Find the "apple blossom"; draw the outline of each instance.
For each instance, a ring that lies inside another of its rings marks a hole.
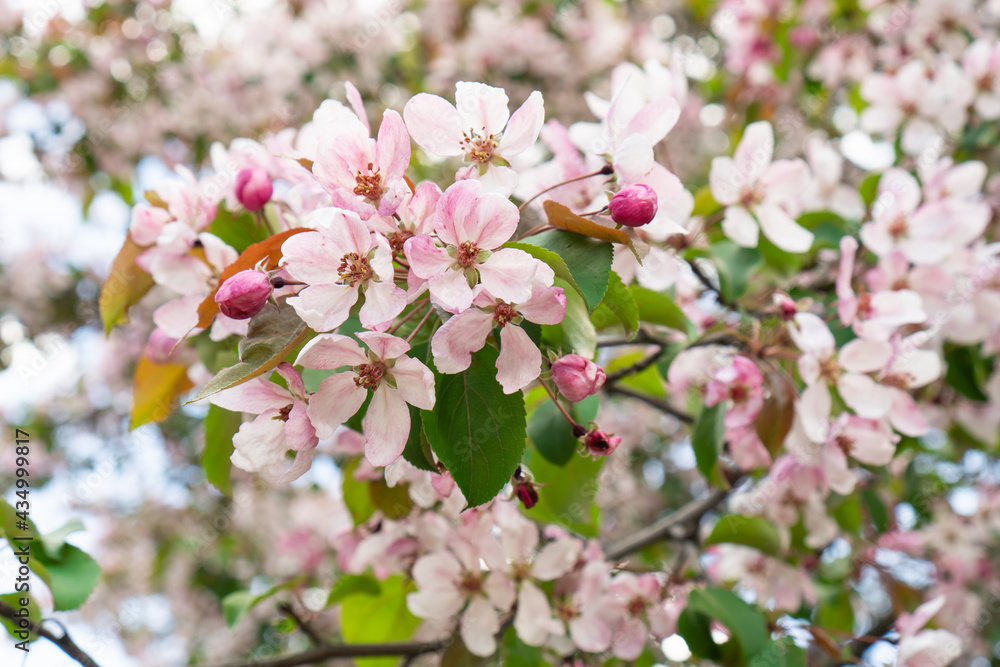
[[[214,299],[223,314],[233,319],[247,319],[255,315],[262,310],[272,293],[272,285],[267,274],[258,270],[251,269],[238,272],[222,283],[216,293]]]
[[[569,400],[576,402],[596,393],[605,382],[606,376],[604,370],[593,362],[576,354],[568,354],[557,359],[551,363],[552,377],[561,394]]]
[[[249,211],[258,211],[272,198],[273,188],[270,178],[264,169],[258,167],[243,169],[237,175],[235,185],[235,194],[240,203]]]

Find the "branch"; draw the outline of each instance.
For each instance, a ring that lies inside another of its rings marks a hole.
[[[292,619],[298,627],[312,642],[315,646],[325,646],[326,642],[316,631],[312,626],[299,615],[289,603],[282,603],[278,605],[278,610]]]
[[[63,633],[61,637],[55,636],[40,624],[35,624],[28,620],[27,630],[56,644],[62,651],[85,667],[99,667],[99,665],[71,639],[65,629],[60,623]],[[10,620],[19,626],[22,619],[17,616],[14,609],[5,603],[0,602],[0,615]]]
[[[666,537],[682,538],[691,534],[701,517],[729,496],[729,490],[716,489],[707,496],[690,502],[671,514],[636,532],[606,549],[605,554],[609,561],[619,560]],[[675,528],[683,528],[683,533],[677,534]]]
[[[628,396],[642,401],[666,413],[671,415],[680,421],[689,424],[694,423],[695,419],[690,415],[675,408],[666,401],[655,397],[646,395],[628,388],[613,383],[609,385],[606,383],[603,388],[607,393]]]
[[[337,658],[349,658],[383,656],[397,656],[412,657],[440,651],[448,646],[451,640],[440,640],[442,641],[372,644],[349,644],[325,646],[289,655],[266,660],[251,660],[243,662],[220,664],[212,667],[296,667]]]
[[[665,348],[661,345],[655,352],[635,363],[629,366],[607,375],[606,379],[606,383],[614,384],[622,378],[635,373],[638,373],[655,364],[664,354]]]

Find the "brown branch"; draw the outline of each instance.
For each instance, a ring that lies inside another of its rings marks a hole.
[[[438,652],[446,648],[451,640],[440,641],[372,644],[349,644],[324,646],[293,654],[266,660],[254,660],[216,665],[212,667],[296,667],[336,659],[351,659],[359,657],[394,656],[411,657]]]
[[[67,655],[85,667],[100,667],[97,663],[72,640],[62,625],[63,634],[60,638],[50,632],[40,624],[35,624],[27,619],[27,630],[54,643]],[[15,609],[0,601],[0,615],[20,626],[22,619],[17,616]]]
[[[664,355],[665,347],[661,345],[655,352],[635,363],[612,373],[608,374],[606,378],[606,383],[613,384],[619,380],[629,375],[640,372],[656,363]]]
[[[623,386],[614,383],[610,384],[606,383],[603,388],[607,393],[628,396],[642,401],[666,413],[671,415],[680,421],[689,424],[694,423],[695,419],[690,415],[673,407],[665,400],[644,394]]]
[[[716,489],[704,498],[694,500],[667,516],[634,533],[606,549],[605,554],[609,561],[619,560],[664,538],[684,539],[691,536],[697,529],[697,524],[701,517],[729,496],[729,490]]]
[[[289,603],[282,603],[278,605],[278,610],[293,620],[298,628],[311,640],[314,645],[319,646],[326,646],[326,642],[307,621],[302,618]]]

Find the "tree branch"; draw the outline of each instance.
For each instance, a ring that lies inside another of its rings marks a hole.
[[[648,356],[633,364],[607,375],[606,379],[606,383],[614,384],[622,378],[632,374],[640,372],[656,363],[664,354],[665,348],[661,345],[657,350]]]
[[[27,630],[50,641],[59,647],[62,651],[85,667],[99,667],[99,665],[71,639],[64,627],[60,625],[63,631],[62,637],[58,637],[43,627],[41,623],[35,624],[28,620]],[[15,610],[7,604],[0,602],[0,615],[19,625],[22,619],[17,616]]]
[[[320,636],[312,626],[299,615],[289,603],[282,603],[278,605],[278,610],[293,620],[297,626],[312,642],[315,646],[323,646],[327,645],[326,641]]]
[[[664,412],[673,416],[680,421],[689,424],[694,423],[695,419],[690,415],[675,408],[666,401],[653,396],[649,396],[625,387],[612,383],[610,384],[606,383],[603,388],[607,393],[628,396],[644,402]]]
[[[666,537],[681,538],[689,536],[697,527],[698,520],[730,495],[728,490],[715,489],[708,496],[690,502],[674,512],[625,538],[618,543],[607,548],[605,554],[609,561],[619,560]],[[677,529],[684,529],[678,533]]]
[[[440,651],[446,648],[451,640],[440,641],[373,644],[349,644],[324,646],[293,654],[266,660],[254,660],[216,665],[212,667],[296,667],[326,661],[332,659],[383,656],[393,656],[412,657]]]

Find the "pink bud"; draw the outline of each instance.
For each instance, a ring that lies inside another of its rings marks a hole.
[[[609,455],[614,451],[621,442],[621,437],[612,435],[596,429],[594,429],[586,434],[584,442],[591,454],[599,456]]]
[[[218,290],[215,296],[215,300],[223,314],[233,319],[247,319],[252,317],[262,310],[272,292],[272,288],[266,273],[251,269],[238,272],[223,283]]]
[[[658,207],[657,195],[653,189],[643,184],[634,184],[619,191],[611,200],[609,207],[612,219],[617,223],[631,227],[637,227],[647,224],[655,217]]]
[[[273,186],[265,169],[258,168],[247,168],[240,171],[236,178],[235,187],[235,194],[240,203],[249,211],[256,211],[262,208],[271,198],[273,191]]]
[[[552,364],[553,379],[561,394],[570,401],[576,402],[596,393],[606,380],[606,375],[603,369],[591,361],[577,354],[568,354],[556,360]]]
[[[155,328],[151,334],[144,353],[147,358],[156,363],[167,363],[170,359],[179,340],[166,334],[161,328]]]

